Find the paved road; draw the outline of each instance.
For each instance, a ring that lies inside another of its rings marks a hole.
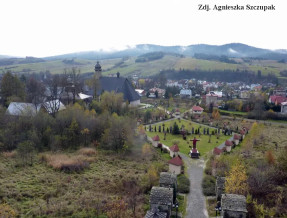
[[[191,183],[190,184],[190,191],[188,195],[187,196],[187,202],[186,213],[185,218],[204,218],[208,217],[208,213],[206,209],[206,204],[204,195],[203,195],[201,183],[202,183],[204,166],[204,160],[202,159],[192,159],[186,155],[185,155],[181,153],[182,154],[180,154],[185,163],[185,169],[189,177]]]

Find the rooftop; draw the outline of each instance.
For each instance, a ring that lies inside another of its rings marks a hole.
[[[226,147],[227,146],[232,146],[233,144],[231,141],[227,140],[225,142]]]
[[[178,166],[182,166],[183,164],[183,162],[180,156],[176,156],[178,157],[175,157],[167,162],[170,164],[172,164]]]
[[[178,152],[179,150],[179,148],[177,144],[174,144],[174,145],[170,147],[170,150],[174,152]]]
[[[203,111],[204,109],[199,106],[193,106],[192,109],[192,111]]]
[[[241,137],[237,134],[234,134],[233,139],[235,140],[239,140],[240,138]]]
[[[160,175],[159,183],[162,184],[172,185],[176,183],[176,181],[177,177],[174,174],[166,172],[161,172]]]
[[[243,212],[247,213],[246,206],[246,197],[242,195],[232,194],[224,194],[222,195],[221,204],[222,210],[226,210],[233,211]]]
[[[173,188],[157,187],[153,186],[155,187],[152,187],[150,197],[150,202],[151,204],[168,205],[172,205],[173,199]]]
[[[213,154],[218,155],[220,155],[223,151],[219,148],[215,147],[213,151]]]
[[[160,141],[160,139],[158,135],[155,136],[151,139],[154,141]]]

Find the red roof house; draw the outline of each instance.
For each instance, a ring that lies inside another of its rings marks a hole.
[[[182,166],[183,164],[183,162],[180,156],[176,156],[178,157],[175,157],[172,159],[168,161],[168,163],[174,165],[178,166]]]
[[[158,135],[157,135],[153,137],[152,140],[152,145],[155,147],[159,147],[157,146],[161,143],[159,143],[160,139]]]
[[[231,148],[233,145],[232,141],[227,140],[225,141],[226,151],[229,152],[231,151]]]
[[[160,139],[158,135],[155,136],[151,139],[154,141],[160,141]]]
[[[170,150],[174,152],[178,152],[179,150],[179,148],[177,144],[174,144],[174,145],[170,147]]]
[[[282,102],[286,102],[287,101],[287,97],[281,96],[280,96],[273,95],[269,97],[269,102],[274,104],[277,105],[281,105]]]
[[[233,139],[233,140],[236,146],[237,144],[238,146],[239,142],[240,138],[241,140],[241,136],[237,134],[234,134]]]
[[[178,175],[181,174],[182,170],[183,162],[180,156],[177,156],[172,159],[168,161],[169,165],[169,170],[170,172],[176,174],[174,175]]]
[[[237,134],[236,133],[233,137],[234,140],[240,140],[241,137]]]
[[[194,114],[201,114],[202,113],[204,109],[199,106],[196,106],[196,105],[192,107],[191,112]]]
[[[213,154],[215,155],[219,155],[224,151],[218,148],[216,146],[213,151]]]
[[[233,145],[232,141],[226,140],[225,143],[226,146],[232,146]]]
[[[240,130],[240,134],[243,135],[245,135],[246,134],[244,130]]]

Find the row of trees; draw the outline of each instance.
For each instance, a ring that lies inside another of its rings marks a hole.
[[[44,78],[40,78],[36,75],[24,75],[24,74],[19,77],[13,74],[9,71],[4,74],[1,81],[1,90],[0,94],[1,98],[1,102],[3,106],[8,106],[10,102],[14,101],[17,102],[27,102],[32,103],[36,106],[45,101],[49,101],[64,98],[64,95],[67,103],[75,103],[76,99],[76,94],[81,92],[84,83],[80,76],[80,72],[77,68],[73,68],[69,70],[64,70],[63,74],[55,74],[53,75],[48,72],[45,74]]]
[[[56,150],[65,149],[75,149],[82,145],[87,145],[92,143],[94,145],[100,145],[105,149],[109,149],[118,152],[129,149],[132,146],[135,123],[132,118],[133,116],[126,107],[125,112],[121,111],[115,112],[118,110],[117,106],[107,104],[109,98],[116,98],[123,101],[122,96],[114,93],[105,93],[102,102],[91,104],[91,108],[85,109],[84,103],[81,105],[77,103],[72,106],[68,106],[66,110],[58,112],[54,117],[44,112],[39,112],[35,117],[21,117],[7,116],[5,113],[5,108],[1,107],[0,112],[0,151],[10,151],[14,149],[22,149],[23,153],[27,153],[24,147],[28,147],[30,151]],[[95,104],[99,108],[92,108]]]

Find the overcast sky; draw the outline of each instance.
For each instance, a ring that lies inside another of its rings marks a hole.
[[[107,50],[120,49],[138,44],[181,45],[183,46],[202,43],[218,45],[235,42],[244,43],[253,46],[270,49],[287,49],[287,30],[286,26],[287,14],[287,0],[179,0],[0,0],[0,54],[22,56],[32,56],[41,57],[81,51],[89,51],[103,49]],[[265,12],[259,11],[198,11],[198,4],[206,4],[207,2],[212,8],[214,4],[221,5],[227,4],[232,5],[236,4],[243,5],[249,4],[256,5],[275,5],[277,11],[269,11]]]

